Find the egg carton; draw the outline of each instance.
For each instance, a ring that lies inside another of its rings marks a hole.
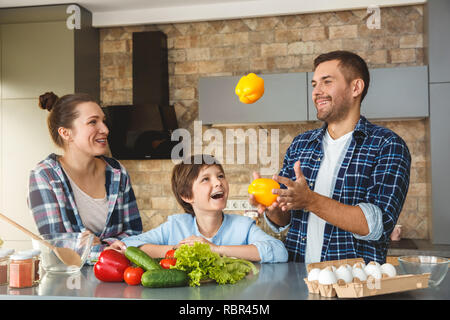
[[[361,281],[355,277],[351,283],[345,283],[345,281],[341,280],[334,284],[325,285],[319,284],[317,280],[313,281],[308,281],[308,277],[304,279],[310,294],[317,294],[324,297],[354,298],[358,298],[406,291],[424,288],[428,287],[428,282],[431,273],[415,275],[411,274],[403,275],[397,275],[393,277],[389,277],[383,273],[382,278],[378,280],[369,275],[366,281]],[[346,264],[353,265],[359,262],[364,264],[364,260],[360,258],[348,259],[320,262],[307,265],[307,273],[314,268],[322,269],[330,266],[338,267]]]

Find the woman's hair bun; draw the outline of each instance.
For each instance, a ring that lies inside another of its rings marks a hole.
[[[52,92],[46,92],[46,93],[39,96],[39,107],[45,110],[51,111],[54,105],[58,99],[58,96]]]

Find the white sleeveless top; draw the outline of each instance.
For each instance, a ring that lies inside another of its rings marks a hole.
[[[93,198],[80,189],[74,181],[70,177],[66,171],[66,174],[69,180],[74,194],[75,200],[76,205],[84,226],[88,229],[94,233],[101,233],[106,225],[106,221],[108,213],[108,200],[106,194],[104,198],[98,199]]]

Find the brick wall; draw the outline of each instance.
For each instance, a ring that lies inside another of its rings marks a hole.
[[[337,49],[344,49],[358,52],[368,63],[370,68],[424,65],[423,24],[423,5],[386,8],[381,8],[381,29],[368,29],[363,19],[367,14],[366,10],[361,10],[216,21],[107,28],[101,29],[101,99],[103,105],[132,104],[132,32],[162,30],[168,37],[170,103],[174,105],[180,127],[186,128],[192,132],[194,120],[198,119],[198,92],[197,85],[199,77],[241,75],[251,72],[260,73],[275,73],[312,71],[312,60],[320,53]],[[429,144],[427,119],[414,120],[378,122],[398,133],[408,143],[412,156],[411,181],[409,193],[399,221],[404,227],[404,237],[420,239],[430,238],[430,177],[427,170],[430,162],[428,150]],[[147,160],[143,161],[122,161],[130,173],[146,231],[165,221],[167,215],[181,211],[172,195],[170,185],[170,173],[173,166],[171,160]],[[260,169],[258,165],[224,165],[231,188],[230,199],[247,199],[247,184],[252,180],[251,171]],[[240,128],[245,129],[252,128],[279,129],[280,149],[279,160],[281,165],[285,150],[298,133],[320,126],[320,121],[276,126],[264,125]]]

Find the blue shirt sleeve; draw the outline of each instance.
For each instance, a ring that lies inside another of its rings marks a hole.
[[[288,254],[286,249],[282,241],[276,239],[269,235],[260,228],[259,228],[254,221],[250,226],[248,237],[248,243],[256,246],[258,250],[261,259],[260,263],[271,263],[286,262],[288,259]]]
[[[383,229],[382,212],[380,208],[373,204],[367,203],[360,203],[358,205],[364,213],[369,228],[369,232],[366,236],[361,236],[357,234],[353,234],[354,237],[361,240],[370,241],[375,241],[379,240],[383,233]]]

